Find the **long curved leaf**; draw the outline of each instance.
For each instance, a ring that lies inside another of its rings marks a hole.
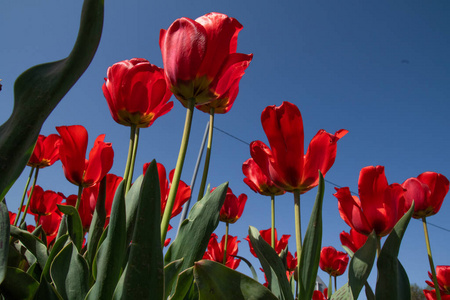
[[[20,240],[29,252],[34,255],[38,262],[41,268],[43,269],[46,263],[48,258],[47,249],[46,245],[44,245],[42,241],[27,231],[22,230],[12,225],[10,227],[10,232],[12,236]]]
[[[85,0],[82,10],[79,33],[73,49],[67,58],[58,61],[35,66],[27,70],[18,77],[14,86],[14,107],[11,116],[0,128],[0,167],[2,171],[0,175],[0,199],[3,199],[9,189],[21,173],[31,154],[43,123],[59,102],[86,70],[93,58],[101,38],[103,23],[104,4],[102,0]]]
[[[34,296],[40,284],[31,276],[25,272],[20,269],[9,267],[7,269],[7,273],[4,280],[0,285],[0,294],[4,296],[6,300],[7,299],[15,299],[28,300],[34,299]]]
[[[0,283],[2,282],[6,275],[8,259],[9,248],[10,228],[10,221],[9,216],[8,209],[6,205],[3,201],[0,201]]]
[[[76,208],[70,205],[57,205],[58,209],[67,216],[67,226],[69,235],[71,239],[79,251],[81,251],[81,249],[84,237],[83,233],[83,228],[80,216]]]

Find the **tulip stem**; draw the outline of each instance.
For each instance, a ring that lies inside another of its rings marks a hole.
[[[296,243],[297,253],[297,262],[298,280],[300,280],[300,261],[302,249],[302,243],[301,224],[300,203],[300,191],[298,190],[294,190],[294,196],[295,224]]]
[[[179,183],[186,154],[189,138],[194,108],[195,103],[195,99],[189,99],[188,102],[188,108],[187,108],[185,124],[179,153],[175,170],[172,181],[172,183],[167,201],[166,206],[161,223],[161,244],[164,245],[171,215],[177,192]]]
[[[335,291],[337,291],[337,276],[334,276],[334,279]]]
[[[441,298],[439,286],[437,279],[435,268],[433,261],[431,250],[430,242],[428,232],[427,226],[426,217],[422,217],[422,221],[424,229],[425,240],[427,248],[428,257],[432,275],[433,282],[435,287],[436,295],[436,299],[441,300]]]
[[[127,183],[132,159],[132,155],[134,142],[136,129],[136,125],[134,124],[133,123],[130,127],[130,137],[129,146],[125,171],[123,176],[123,180],[125,184]],[[125,195],[127,191],[125,188]]]
[[[135,163],[137,151],[138,144],[139,138],[140,129],[138,128],[137,127],[134,131],[133,145],[132,149],[131,160],[129,170],[129,172],[127,176],[126,189],[125,191],[128,192],[129,188],[130,189],[134,172]]]
[[[332,278],[331,273],[329,277],[329,282],[327,294],[327,299],[331,299],[332,291]]]
[[[274,250],[275,248],[275,196],[273,193],[271,196],[271,245]]]
[[[81,185],[79,185],[78,190],[78,192],[77,199],[75,207],[78,212],[80,204],[81,202],[81,198],[83,190],[83,186]]]
[[[39,171],[39,168],[36,168],[36,171],[34,177],[33,182],[30,193],[28,197],[27,203],[25,208],[24,213],[21,220],[20,225],[21,225],[25,222],[25,218],[27,213],[31,198],[32,198],[34,190],[36,184]]]
[[[377,248],[377,259],[380,255],[381,249],[381,237],[378,237],[378,235],[376,240],[377,240],[376,246]]]
[[[210,116],[209,127],[208,136],[207,149],[205,157],[205,161],[204,166],[202,178],[199,190],[197,202],[198,201],[203,197],[207,179],[210,161],[213,133],[215,110],[214,108],[210,108]]]
[[[224,248],[223,265],[226,265],[227,255],[227,248],[228,240],[229,226],[229,222],[226,222],[226,230],[225,237]]]
[[[22,208],[28,187],[32,177],[34,171],[36,167],[32,167],[26,183],[25,189],[24,189],[23,193],[19,207],[18,212],[17,214],[13,225],[16,226],[17,226],[18,221],[20,217]]]

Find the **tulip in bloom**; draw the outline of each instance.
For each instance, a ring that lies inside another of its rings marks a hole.
[[[261,169],[263,173],[273,181],[278,186],[284,190],[291,192],[298,191],[302,194],[318,185],[319,179],[319,169],[324,176],[334,163],[336,155],[337,141],[345,135],[349,131],[342,129],[338,131],[333,135],[321,129],[312,140],[305,156],[304,153],[304,135],[302,118],[299,109],[294,104],[284,101],[280,107],[270,106],[265,108],[261,116],[262,125],[270,144],[270,148],[260,141],[253,141],[250,146],[251,156]]]
[[[322,292],[318,290],[314,290],[313,293],[312,300],[327,300],[327,296],[326,298],[327,293],[327,289],[326,288],[322,294]]]
[[[50,134],[49,136],[39,135],[35,146],[32,154],[27,164],[29,166],[39,168],[43,168],[51,165],[59,159],[59,147],[61,140],[60,136],[56,134]]]
[[[107,101],[110,112],[114,120],[118,123],[127,126],[135,125],[136,127],[143,128],[151,126],[156,119],[170,111],[173,107],[173,102],[168,102],[172,94],[165,83],[164,70],[150,63],[146,59],[138,58],[132,59],[119,62],[108,68],[106,81],[102,87],[103,93]]]
[[[240,194],[237,198],[232,192],[231,188],[228,188],[225,198],[224,203],[220,210],[219,217],[220,221],[232,224],[236,222],[242,215],[247,199],[247,194]],[[212,188],[211,192],[214,190]]]
[[[413,201],[415,205],[413,217],[417,219],[430,216],[436,214],[440,209],[444,199],[449,190],[449,180],[443,175],[433,172],[424,172],[416,178],[409,178],[401,185],[405,190],[405,212],[409,209]]]
[[[64,197],[59,193],[49,190],[44,191],[43,188],[38,185],[36,185],[30,200],[29,208],[27,212],[33,215],[38,216],[44,216],[49,215],[54,212],[57,208],[56,204],[60,204],[63,201]],[[28,192],[28,196],[31,194],[31,188]]]
[[[355,252],[364,245],[367,240],[368,236],[357,232],[357,231],[352,228],[351,228],[349,233],[342,231],[340,234],[340,240],[342,245],[348,247],[351,251]]]
[[[195,104],[199,105],[220,100],[216,103],[211,105],[217,108],[217,112],[223,113],[230,109],[238,92],[239,82],[252,58],[252,54],[248,55],[236,52],[238,34],[243,27],[237,20],[220,13],[209,13],[194,20],[187,18],[181,18],[172,23],[168,30],[161,29],[159,42],[161,50],[166,80],[171,90],[178,100],[186,107],[189,100],[195,100]],[[205,109],[209,112],[209,107]]]
[[[265,196],[280,195],[284,194],[286,192],[277,186],[262,172],[260,168],[252,158],[251,158],[243,163],[242,169],[243,173],[246,177],[243,180],[253,191]]]
[[[223,263],[225,243],[225,236],[223,236],[220,243],[217,242],[218,236],[213,233],[210,238],[207,248],[207,250],[204,255],[203,259],[214,261],[221,263]],[[237,237],[235,237],[228,235],[227,245],[226,260],[226,266],[232,269],[236,269],[240,263],[240,259],[233,258],[238,254],[238,243],[241,241],[237,241]]]
[[[282,236],[279,241],[277,237],[277,232],[275,228],[275,245],[274,250],[275,250],[277,254],[279,254],[287,247],[289,238],[290,238],[290,235],[282,235]],[[259,232],[262,238],[270,245],[271,243],[271,230],[270,228],[266,230],[260,230]],[[250,251],[253,255],[253,256],[257,257],[257,256],[251,244],[250,238],[248,236],[244,239],[248,241],[250,249]]]
[[[46,235],[47,241],[47,245],[50,245],[55,239],[57,235],[61,221],[62,217],[62,215],[59,210],[55,210],[55,211],[50,214],[51,215],[42,216],[37,224],[38,225],[42,225],[42,228]]]
[[[79,186],[87,187],[95,185],[102,180],[112,167],[114,154],[111,144],[103,142],[105,135],[103,134],[98,136],[89,154],[89,160],[85,160],[88,140],[88,134],[85,128],[80,125],[74,125],[72,126],[67,126],[55,127],[61,136],[62,140],[60,147],[60,157],[66,178],[72,183]]]
[[[330,246],[328,247],[323,247],[321,251],[320,256],[319,265],[322,270],[327,273],[331,276],[338,276],[342,275],[345,271],[349,262],[349,258],[347,254],[343,252],[337,251],[334,247]]]
[[[361,234],[368,235],[374,230],[378,237],[382,237],[389,234],[399,219],[403,216],[405,202],[404,195],[404,190],[401,185],[396,183],[388,185],[383,166],[369,166],[362,169],[360,173],[358,185],[360,200],[357,196],[352,196],[348,187],[340,188],[335,188],[337,192],[333,195],[338,199],[338,206],[341,218],[352,228]]]
[[[437,266],[436,269],[436,275],[441,297],[442,300],[449,300],[450,298],[450,266]],[[423,290],[423,291],[425,295],[428,300],[437,299],[436,296],[436,291],[434,290]],[[436,288],[433,282],[432,281],[432,276],[431,272],[428,272],[429,277],[431,281],[426,281],[427,284],[431,287]]]

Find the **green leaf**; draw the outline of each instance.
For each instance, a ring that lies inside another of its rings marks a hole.
[[[133,235],[136,218],[139,202],[139,196],[141,192],[141,186],[143,182],[144,176],[140,175],[135,181],[127,193],[126,198],[125,196],[126,202],[126,220],[127,244],[129,244]]]
[[[314,290],[319,264],[321,247],[322,233],[322,212],[324,192],[325,186],[323,177],[321,172],[319,170],[319,184],[315,203],[311,215],[308,227],[305,236],[301,252],[299,281],[301,299],[311,299]]]
[[[126,221],[125,210],[124,187],[124,182],[122,181],[119,185],[116,191],[111,210],[110,221],[106,238],[99,248],[96,260],[97,271],[96,274],[96,281],[87,295],[86,299],[96,299],[94,300],[106,299],[110,300],[112,297],[116,286],[120,278],[123,262],[126,255]]]
[[[63,300],[63,298],[62,298],[51,284],[47,282],[47,280],[43,278],[39,284],[39,288],[38,288],[34,299],[56,300]]]
[[[83,228],[80,216],[76,208],[70,205],[57,205],[58,209],[67,216],[67,227],[69,235],[71,239],[77,248],[80,253],[82,245],[83,244],[84,234]]]
[[[34,255],[38,262],[41,268],[43,269],[46,263],[48,258],[47,249],[46,245],[43,244],[41,240],[27,231],[22,230],[12,225],[10,227],[10,232],[12,236],[20,240],[29,252]]]
[[[250,269],[252,273],[253,279],[257,281],[259,281],[258,278],[257,274],[253,266],[250,262],[250,261],[245,258],[244,257],[235,255],[236,256],[232,256],[238,259],[240,259],[245,262]]]
[[[0,285],[0,294],[4,296],[6,300],[7,299],[19,299],[23,300],[34,299],[34,296],[40,284],[31,276],[25,272],[20,269],[15,268],[11,267],[7,267],[7,272],[4,281]]]
[[[227,300],[231,299],[235,300],[246,299],[259,299],[263,300],[278,299],[271,291],[255,280],[245,275],[216,262],[207,260],[202,260],[194,263],[194,278],[200,294],[200,299],[205,300]]]
[[[13,111],[10,117],[0,128],[0,167],[2,171],[0,175],[0,199],[4,198],[9,189],[19,176],[29,160],[43,123],[59,102],[86,70],[93,58],[99,44],[102,31],[104,6],[103,0],[85,0],[82,11],[79,33],[72,51],[67,58],[58,61],[35,66],[27,70],[19,76],[15,82],[14,89],[15,98]]]
[[[168,300],[183,300],[188,293],[193,283],[193,267],[189,267],[191,268],[186,269],[180,273],[179,273],[175,288],[174,289],[174,294],[168,298],[170,299]],[[168,294],[169,290],[167,293]]]
[[[375,260],[377,244],[377,237],[374,231],[369,235],[365,244],[359,249],[355,252],[349,264],[348,273],[349,281],[349,285],[352,292],[353,297],[357,299],[360,293],[363,286],[367,283],[367,279],[372,269]]]
[[[67,234],[60,237],[60,238],[56,240],[49,255],[46,263],[44,267],[42,272],[41,281],[45,280],[43,278],[49,282],[53,281],[52,280],[50,274],[50,268],[53,261],[56,256],[65,246],[68,240],[69,240],[69,236]]]
[[[200,260],[203,256],[208,244],[211,235],[219,223],[219,213],[224,201],[228,185],[228,183],[224,183],[218,187],[211,193],[206,194],[201,200],[195,203],[191,210],[187,219],[183,221],[179,230],[177,237],[170,246],[165,256],[165,264],[166,264],[184,257],[182,270],[193,266],[194,262]]]
[[[408,299],[411,297],[403,298],[410,294],[410,287],[409,280],[406,273],[398,260],[398,255],[401,241],[414,211],[414,202],[408,211],[397,223],[387,238],[382,248],[377,262],[378,272],[378,276],[375,293],[376,299],[382,300],[397,299]]]
[[[182,264],[184,259],[182,258],[180,259],[172,262],[168,264],[164,267],[164,282],[165,288],[164,286],[165,293],[167,296],[170,292],[170,290],[175,282],[176,279],[181,270]]]
[[[260,236],[259,231],[255,227],[249,226],[249,237],[253,248],[263,268],[271,291],[279,299],[293,299],[289,282],[286,275],[286,269],[281,259],[272,247]]]
[[[87,243],[87,251],[85,256],[91,269],[95,255],[97,251],[100,238],[102,235],[106,219],[105,199],[106,197],[106,175],[100,183],[99,192],[89,231]]]
[[[89,288],[88,284],[89,274],[88,265],[86,261],[78,252],[76,247],[73,242],[70,242],[57,254],[51,266],[51,276],[58,292],[64,299],[77,300],[84,300]]]
[[[9,248],[10,230],[10,221],[9,216],[8,209],[4,201],[0,201],[0,283],[3,281],[6,275],[8,259]]]
[[[160,186],[156,161],[153,159],[145,175],[141,188],[138,207],[132,240],[130,247],[130,253],[126,270],[123,274],[123,286],[117,286],[114,297],[118,299],[164,299],[164,277],[163,254],[160,240],[161,236],[160,230],[161,206]]]
[[[349,287],[347,283],[344,285],[331,296],[331,300],[350,300],[357,299],[352,297],[351,290]]]

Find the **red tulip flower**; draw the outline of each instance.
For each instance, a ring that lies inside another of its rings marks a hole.
[[[337,189],[334,195],[338,200],[338,206],[341,218],[352,228],[361,234],[368,235],[374,230],[378,237],[382,237],[390,233],[394,226],[404,213],[404,190],[400,185],[396,183],[388,185],[383,166],[370,166],[362,169],[360,173],[358,185],[360,200],[357,196],[352,196],[348,187]]]
[[[10,225],[13,225],[17,215],[16,213],[12,213],[11,211],[8,211],[9,215],[10,223]]]
[[[252,158],[251,158],[243,163],[242,169],[243,173],[246,177],[243,180],[253,191],[265,196],[280,195],[284,194],[286,192],[277,186],[262,172],[260,168]]]
[[[287,247],[289,238],[290,238],[290,235],[282,235],[282,236],[279,241],[277,237],[277,232],[275,228],[275,245],[274,250],[275,250],[277,254],[279,254]],[[271,230],[270,228],[266,230],[260,230],[260,234],[263,239],[270,245],[271,243]],[[256,253],[255,253],[249,237],[248,236],[244,239],[248,241],[250,249],[250,251],[253,255],[253,256],[257,257]]]
[[[40,218],[39,223],[38,225],[42,225],[42,228],[45,233],[47,237],[47,245],[50,245],[55,239],[57,235],[59,228],[61,222],[62,216],[58,209],[54,211],[54,212],[49,215],[43,216]]]
[[[342,245],[348,247],[351,251],[355,252],[364,245],[367,240],[368,236],[357,232],[357,231],[352,228],[351,228],[349,233],[342,231],[340,234],[340,240]]]
[[[223,236],[220,243],[217,242],[218,236],[213,233],[208,243],[207,250],[204,255],[203,259],[219,262],[219,263],[223,263],[224,256],[225,236]],[[233,258],[238,254],[238,243],[241,241],[237,241],[237,237],[235,237],[228,235],[227,245],[226,260],[226,266],[232,269],[236,269],[240,263],[240,259]]]
[[[231,224],[235,223],[242,215],[247,199],[247,194],[240,194],[237,198],[232,192],[231,188],[228,187],[223,206],[221,208],[219,215],[220,221],[225,222]],[[215,190],[212,188],[211,192]]]
[[[43,168],[51,165],[59,159],[59,146],[61,139],[59,135],[55,134],[50,134],[49,136],[39,135],[35,146],[32,154],[27,164],[29,166],[39,168]]]
[[[72,126],[62,126],[56,128],[61,136],[62,140],[60,147],[60,157],[66,178],[72,183],[79,186],[87,187],[95,185],[102,180],[105,175],[109,172],[113,164],[114,153],[110,143],[104,143],[104,134],[98,136],[89,154],[89,160],[85,160],[88,140],[88,134],[85,128],[80,125],[74,125]]]
[[[326,288],[322,294],[322,292],[318,290],[314,290],[313,293],[312,300],[327,300],[327,296],[326,298],[327,293],[327,289]]]
[[[337,141],[345,135],[349,131],[341,129],[333,135],[321,129],[312,140],[305,156],[304,153],[304,135],[302,118],[299,109],[294,104],[284,101],[280,107],[270,106],[266,107],[261,116],[261,120],[263,128],[266,134],[271,148],[270,148],[260,141],[253,141],[250,146],[251,156],[261,169],[263,173],[273,181],[278,186],[286,191],[293,192],[297,190],[302,194],[318,185],[319,179],[319,169],[324,176],[334,163],[336,155]]]
[[[92,210],[90,203],[91,197],[97,199],[98,194],[98,190],[95,185],[94,187],[87,188],[83,189],[81,200],[79,205],[78,210],[82,224],[83,229],[85,232],[89,231],[90,226],[92,219],[95,207]],[[77,200],[77,195],[73,194],[74,195],[69,195],[66,199],[66,205],[70,205],[75,207]]]
[[[219,100],[220,103],[215,104],[218,112],[229,109],[237,94],[239,82],[251,60],[253,55],[236,53],[238,32],[244,27],[237,20],[220,13],[210,13],[194,20],[187,18],[177,19],[167,30],[161,29],[159,40],[167,83],[178,100],[186,107],[189,100],[194,99],[197,105]]]
[[[330,247],[323,247],[321,251],[320,256],[319,265],[322,270],[327,273],[331,276],[338,276],[342,275],[345,271],[349,262],[349,258],[347,254],[343,252],[337,251],[334,247],[328,246]]]
[[[36,185],[30,200],[29,208],[27,212],[33,215],[38,216],[44,216],[49,215],[54,212],[57,208],[56,204],[60,204],[63,201],[64,197],[60,194],[53,191],[49,190],[44,191],[43,188],[38,185]],[[31,188],[28,192],[28,196],[31,194]]]
[[[179,214],[182,210],[182,206],[188,201],[191,195],[191,188],[184,182],[180,180],[176,196],[174,205],[172,209],[172,213],[170,218],[172,218]],[[157,166],[160,183],[161,205],[161,216],[163,215],[166,205],[172,183],[169,184],[169,181],[167,180],[166,171],[165,167],[161,164],[157,162]],[[151,163],[146,163],[143,167],[143,173],[145,174],[150,164]],[[169,174],[170,183],[172,182],[174,171],[173,169]]]
[[[146,59],[138,58],[132,59],[119,62],[108,68],[106,81],[102,87],[103,93],[107,101],[110,112],[114,120],[118,123],[127,126],[135,125],[136,127],[143,128],[151,126],[156,119],[170,111],[173,107],[173,102],[168,102],[172,94],[165,83],[164,70],[150,63]]]
[[[120,183],[122,182],[123,178],[119,176],[109,173],[106,176],[106,192],[105,205],[106,215],[105,228],[109,223],[109,222],[111,211],[113,200],[115,196],[116,191]],[[91,206],[92,208],[92,204],[91,202]]]
[[[441,298],[442,300],[446,300],[450,299],[450,266],[437,266],[436,269],[436,275],[438,284],[438,288],[440,292]],[[434,290],[423,290],[427,299],[437,299],[436,296],[436,291]],[[434,285],[431,272],[428,272],[429,277],[431,281],[426,281],[427,284],[431,287],[436,289],[435,285]]]
[[[415,205],[413,217],[417,219],[430,216],[436,214],[440,209],[444,199],[449,190],[449,180],[443,175],[433,172],[426,172],[421,174],[416,178],[409,178],[401,185],[405,190],[405,211],[407,211],[411,205],[413,200]]]

